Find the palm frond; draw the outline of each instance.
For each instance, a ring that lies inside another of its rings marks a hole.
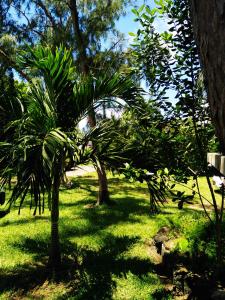
[[[131,106],[139,106],[139,102],[142,101],[140,96],[143,91],[134,84],[130,77],[122,77],[118,72],[113,75],[109,75],[100,76],[96,78],[92,76],[88,76],[81,78],[75,83],[73,91],[74,91],[74,105],[75,109],[74,114],[74,119],[78,120],[87,115],[92,108],[96,109],[101,106],[103,102],[107,102],[111,101],[118,102],[119,99],[123,100],[125,103]]]
[[[26,110],[6,126],[8,131],[12,129],[13,137],[10,142],[0,149],[2,156],[0,162],[0,170],[2,177],[2,184],[5,184],[10,169],[17,175],[17,181],[8,204],[12,205],[20,196],[20,207],[26,201],[26,197],[30,194],[32,199],[31,204],[35,213],[44,209],[44,200],[45,194],[49,194],[52,187],[54,171],[63,174],[66,157],[71,156],[75,165],[91,158],[95,159],[96,153],[101,154],[105,152],[108,147],[110,141],[107,136],[108,132],[112,131],[111,124],[103,124],[89,131],[84,137],[79,137],[73,130],[80,120],[88,113],[91,108],[97,108],[105,101],[123,99],[128,105],[136,105],[140,90],[135,85],[129,77],[122,77],[118,74],[111,75],[107,73],[96,78],[92,76],[81,77],[76,74],[72,64],[71,52],[63,47],[53,50],[47,47],[37,46],[17,59],[24,68],[35,68],[42,77],[29,83],[29,90],[25,97],[23,96],[21,103],[26,103]],[[104,141],[101,148],[96,146],[91,149],[87,147],[88,141],[98,139]]]

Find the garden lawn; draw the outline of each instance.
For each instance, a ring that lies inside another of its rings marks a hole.
[[[55,283],[49,279],[46,267],[50,232],[49,212],[47,207],[44,214],[34,217],[28,206],[22,209],[20,216],[15,206],[9,215],[0,220],[0,299],[114,299],[118,300],[139,299],[156,299],[156,295],[160,293],[163,287],[155,271],[155,265],[149,253],[149,246],[151,239],[162,226],[169,226],[177,236],[177,249],[185,252],[188,248],[188,237],[192,235],[196,228],[206,221],[201,211],[186,207],[182,210],[177,210],[177,204],[168,202],[160,214],[151,216],[149,210],[149,196],[145,184],[132,184],[122,178],[109,176],[109,185],[111,198],[115,205],[90,208],[90,204],[94,203],[97,196],[97,179],[93,173],[86,176],[74,179],[74,189],[61,189],[60,196],[60,233],[63,257],[63,265],[66,270],[64,276],[62,271],[62,279]],[[200,182],[203,190],[205,182]]]

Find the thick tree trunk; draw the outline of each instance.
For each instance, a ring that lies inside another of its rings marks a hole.
[[[216,134],[219,139],[223,153],[225,154],[225,0],[190,0],[191,6],[192,20],[195,37],[198,46],[205,79],[212,120],[216,129]],[[220,270],[222,263],[222,235],[221,228],[223,220],[223,205],[220,213],[218,212],[217,203],[214,207],[216,213],[215,218],[216,239],[217,269]]]
[[[96,204],[99,205],[105,204],[109,204],[110,201],[109,198],[108,184],[106,174],[104,165],[100,163],[100,166],[96,168],[96,169],[98,176],[99,186],[99,190],[97,202]]]
[[[78,59],[79,59],[81,72],[85,75],[87,75],[89,71],[89,68],[87,55],[86,50],[83,39],[81,30],[80,28],[79,19],[77,7],[77,1],[75,0],[70,0],[69,3],[69,8],[70,8],[73,25],[78,51],[79,56]]]
[[[215,125],[217,135],[221,144],[223,153],[225,153],[225,0],[191,0],[191,6],[193,25],[194,32],[199,50],[201,61],[203,68],[207,89],[208,100],[210,107],[212,120]]]
[[[101,162],[101,168],[97,167],[98,180],[99,184],[99,190],[97,202],[97,205],[105,204],[109,204],[110,201],[109,200],[108,182],[104,165]]]
[[[52,269],[54,275],[60,270],[61,264],[61,254],[59,238],[58,222],[59,218],[59,197],[60,177],[60,172],[55,172],[55,176],[54,178],[52,190],[51,205],[51,241],[50,250],[49,261],[49,265]]]
[[[109,203],[109,198],[108,183],[105,168],[104,164],[101,161],[99,162],[100,166],[96,166],[97,176],[98,174],[99,190],[97,202],[96,204],[98,205],[107,204]],[[95,113],[93,109],[89,114],[88,117],[88,122],[90,126],[92,128],[96,126],[96,122]]]

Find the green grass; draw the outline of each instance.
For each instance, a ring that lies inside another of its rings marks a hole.
[[[65,267],[67,271],[62,280],[57,283],[51,282],[48,278],[48,273],[46,267],[48,252],[50,229],[49,213],[47,209],[43,215],[34,217],[28,207],[24,208],[18,217],[16,206],[12,212],[0,221],[0,299],[113,299],[118,300],[143,299],[157,299],[156,295],[163,287],[156,273],[154,264],[148,250],[150,240],[162,226],[169,225],[178,236],[176,245],[182,253],[188,249],[188,238],[193,233],[194,229],[206,222],[206,220],[201,211],[196,211],[191,208],[186,207],[182,210],[178,210],[175,204],[169,202],[158,215],[151,216],[149,212],[148,191],[144,184],[132,184],[121,178],[109,176],[109,183],[111,198],[116,204],[109,207],[105,206],[92,208],[87,208],[88,204],[94,203],[97,196],[97,179],[93,174],[75,180],[75,188],[68,190],[62,189],[60,195],[60,234]]]

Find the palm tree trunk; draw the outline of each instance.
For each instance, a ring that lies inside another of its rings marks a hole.
[[[102,105],[103,113],[103,119],[106,119],[106,104],[104,101]]]
[[[99,187],[99,192],[97,202],[96,204],[99,205],[104,204],[108,204],[109,202],[109,195],[107,179],[105,168],[104,164],[100,161],[99,160],[99,165],[101,166],[97,166],[96,169],[98,177]],[[95,127],[96,125],[96,121],[94,109],[92,109],[89,114],[88,117],[88,122],[91,128]]]
[[[51,209],[51,243],[50,247],[49,264],[52,269],[53,273],[53,275],[58,272],[61,266],[61,254],[59,238],[58,222],[59,218],[59,195],[60,177],[60,173],[59,171],[57,172],[56,170],[53,182],[52,190]]]
[[[104,165],[101,163],[100,162],[100,167],[99,165],[96,169],[98,176],[99,186],[99,190],[98,197],[96,205],[109,204],[109,197],[108,184],[105,169]]]
[[[96,166],[97,176],[98,174],[99,190],[98,197],[96,205],[109,204],[109,195],[107,178],[104,164],[100,161],[99,162],[99,166]],[[96,126],[96,122],[95,113],[93,109],[92,109],[89,114],[88,117],[88,122],[90,126],[92,128]]]

